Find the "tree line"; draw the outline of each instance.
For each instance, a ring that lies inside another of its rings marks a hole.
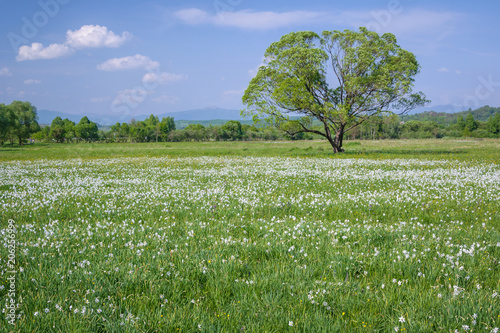
[[[437,123],[439,122],[428,120],[416,120],[402,121],[399,116],[393,115],[371,119],[371,121],[363,124],[346,135],[350,139],[415,139],[438,138],[450,137],[455,138],[463,137],[486,138],[500,138],[500,112],[490,116],[487,121],[479,121],[475,119],[472,113],[468,113],[465,117],[461,115],[456,116],[455,121],[447,125]]]
[[[9,105],[0,104],[0,145],[6,142],[22,144],[31,140],[60,143],[79,142],[171,142],[194,141],[242,141],[303,140],[322,139],[322,137],[313,133],[301,133],[290,135],[276,127],[263,122],[259,122],[255,124],[242,124],[238,121],[232,120],[220,125],[214,125],[190,124],[182,129],[176,129],[176,125],[173,117],[165,117],[160,120],[157,116],[153,115],[142,121],[133,120],[127,123],[117,123],[106,130],[100,129],[97,124],[84,117],[77,123],[67,119],[55,118],[49,126],[38,125],[36,108],[29,102],[14,101]],[[500,138],[500,112],[493,113],[486,121],[474,120],[474,111],[464,116],[460,114],[448,125],[429,120],[414,120],[404,121],[398,115],[376,116],[343,135],[345,140],[409,139],[455,137]],[[310,128],[321,128],[321,123],[317,121],[310,124]]]
[[[109,142],[175,142],[198,141],[262,141],[285,140],[302,140],[325,139],[313,133],[301,133],[290,135],[276,127],[266,124],[243,124],[235,120],[231,120],[221,125],[214,125],[190,124],[182,129],[176,129],[174,117],[165,117],[160,120],[156,115],[150,115],[150,117],[142,121],[133,120],[128,123],[116,123],[106,131],[102,130],[98,131],[95,124],[87,137],[94,141]],[[375,117],[343,135],[345,140],[413,139],[453,137],[500,138],[500,113],[496,113],[485,122],[475,120],[472,114],[468,114],[465,118],[461,115],[457,117],[454,123],[447,126],[433,121],[410,120],[405,122],[397,115]],[[67,142],[78,141],[77,137],[81,138],[86,137],[77,129],[81,122],[85,123],[89,120],[84,117],[80,123],[76,125],[67,119],[63,120],[56,118],[51,125],[32,135],[39,140],[58,142]],[[312,122],[311,128],[320,127],[320,122]],[[38,135],[41,131],[43,135]]]

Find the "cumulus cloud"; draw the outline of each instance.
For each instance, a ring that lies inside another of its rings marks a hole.
[[[126,89],[119,91],[112,103],[112,105],[126,105],[130,107],[134,108],[144,101],[147,95],[153,93],[149,91],[142,87],[136,87],[131,89]]]
[[[9,69],[10,68],[4,67],[0,69],[0,76],[12,76],[12,74]]]
[[[370,29],[379,33],[390,32],[399,35],[426,35],[430,34],[434,37],[442,37],[450,34],[453,30],[453,23],[457,22],[462,16],[462,14],[447,11],[447,12],[418,9],[406,9],[402,8],[396,13],[392,13],[388,10],[370,11],[368,16],[367,13],[358,13],[357,19],[354,19],[355,15],[350,19],[359,26],[366,26]],[[436,34],[437,30],[440,33]]]
[[[202,10],[195,8],[191,8],[189,9],[185,9],[175,12],[175,16],[185,22],[185,23],[192,24],[212,23],[215,21],[213,21],[215,16],[211,16],[206,12]]]
[[[162,72],[158,73],[146,73],[143,77],[143,79],[142,79],[144,83],[156,83],[161,84],[178,81],[182,80],[187,78],[187,76],[182,74],[177,74]]]
[[[438,72],[449,72],[449,69],[445,67],[441,67],[439,70],[438,68]]]
[[[402,7],[395,9],[382,8],[378,10],[340,11],[319,12],[315,11],[294,11],[280,12],[243,10],[222,12],[218,14],[213,14],[197,8],[190,8],[176,11],[173,16],[189,25],[207,24],[218,26],[226,26],[258,30],[265,30],[291,26],[316,24],[321,25],[334,23],[338,26],[347,26],[356,29],[361,26],[365,26],[379,33],[390,32],[397,34],[429,34],[436,35],[436,31],[440,31],[442,36],[451,32],[454,28],[450,25],[460,19],[462,15],[454,12],[435,11]]]
[[[247,10],[231,12],[227,12],[211,15],[205,11],[195,8],[181,10],[174,13],[177,18],[188,24],[211,24],[219,26],[233,26],[242,28],[264,30],[299,24],[312,23],[325,17],[325,13],[319,12],[304,11],[274,12],[268,11],[262,12],[258,12]]]
[[[126,41],[131,38],[131,34],[127,32],[123,32],[121,36],[117,35],[103,26],[95,25],[84,25],[79,29],[74,31],[68,30],[66,34],[66,40],[64,43],[60,44],[55,43],[45,47],[40,43],[32,43],[31,46],[25,45],[20,47],[16,59],[18,61],[44,59],[52,59],[62,57],[73,53],[76,49],[93,48],[106,47],[111,48],[115,48],[121,45]]]
[[[40,84],[42,81],[34,79],[28,79],[23,82],[28,85],[31,84]]]
[[[77,49],[106,47],[110,48],[114,48],[118,47],[131,38],[131,33],[124,31],[121,36],[117,35],[104,26],[94,25],[84,25],[79,29],[74,31],[68,30],[66,34],[66,43],[72,47]]]
[[[113,71],[131,69],[142,69],[151,70],[155,69],[159,67],[159,63],[150,59],[149,57],[138,54],[137,55],[110,59],[101,64],[97,66],[97,69],[105,71]]]
[[[19,48],[18,54],[16,58],[17,61],[31,60],[44,59],[51,59],[66,56],[74,52],[72,48],[64,44],[51,44],[45,48],[41,43],[32,43],[31,46],[24,45]]]

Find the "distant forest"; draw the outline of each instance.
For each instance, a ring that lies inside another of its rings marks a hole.
[[[277,128],[264,123],[254,124],[249,121],[242,122],[233,120],[227,121],[181,121],[183,129],[176,129],[176,123],[173,117],[164,117],[160,120],[157,116],[153,115],[142,121],[133,120],[128,123],[119,123],[101,130],[97,124],[84,117],[77,123],[67,119],[55,118],[50,125],[41,128],[37,121],[36,108],[28,102],[15,101],[9,105],[0,104],[0,145],[7,143],[11,145],[37,141],[62,143],[77,142],[165,142],[198,141],[306,140],[319,139],[323,138],[313,134],[303,133],[291,137]],[[411,115],[398,116],[393,114],[386,116],[372,118],[344,135],[346,140],[409,139],[442,138],[449,137],[500,138],[500,108],[485,106],[478,109],[451,114],[445,113],[427,112]],[[313,122],[312,127],[321,125]]]

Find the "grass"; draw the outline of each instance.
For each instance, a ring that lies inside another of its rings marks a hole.
[[[324,142],[228,143],[191,143],[60,145],[2,148],[0,168],[0,216],[3,245],[0,249],[0,302],[3,310],[8,296],[8,219],[14,220],[16,235],[16,327],[0,318],[0,332],[220,332],[427,332],[431,331],[496,332],[500,326],[500,167],[498,163],[498,141],[419,141],[347,142],[348,154],[333,156]]]
[[[346,152],[334,156],[327,141],[319,141],[227,142],[133,143],[55,144],[38,143],[33,145],[0,147],[0,161],[19,160],[89,158],[106,158],[147,156],[152,157],[168,156],[175,157],[200,156],[274,156],[297,157],[374,158],[397,158],[401,157],[424,158],[447,158],[464,160],[471,159],[479,159],[492,162],[500,160],[500,139],[488,139],[480,140],[474,139],[432,140],[423,140],[346,141],[344,145]]]

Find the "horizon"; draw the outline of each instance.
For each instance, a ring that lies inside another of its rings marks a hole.
[[[393,32],[402,48],[415,54],[422,68],[415,81],[415,90],[424,92],[432,102],[425,109],[448,105],[457,112],[489,105],[500,106],[500,69],[496,65],[500,56],[500,46],[493,42],[500,30],[496,24],[500,7],[499,3],[481,2],[480,6],[470,3],[420,1],[417,5],[408,0],[360,1],[355,4],[312,2],[306,4],[299,2],[228,1],[224,0],[175,2],[165,3],[156,0],[145,3],[109,1],[105,3],[93,1],[83,3],[67,0],[43,0],[27,4],[8,0],[0,0],[9,15],[0,22],[4,36],[0,41],[0,103],[8,104],[15,100],[28,100],[39,109],[69,114],[98,115],[104,117],[130,117],[205,109],[211,106],[219,109],[242,110],[241,96],[262,62],[265,51],[270,44],[291,31],[310,30],[319,33],[324,30],[357,30],[360,25],[380,33]]]

